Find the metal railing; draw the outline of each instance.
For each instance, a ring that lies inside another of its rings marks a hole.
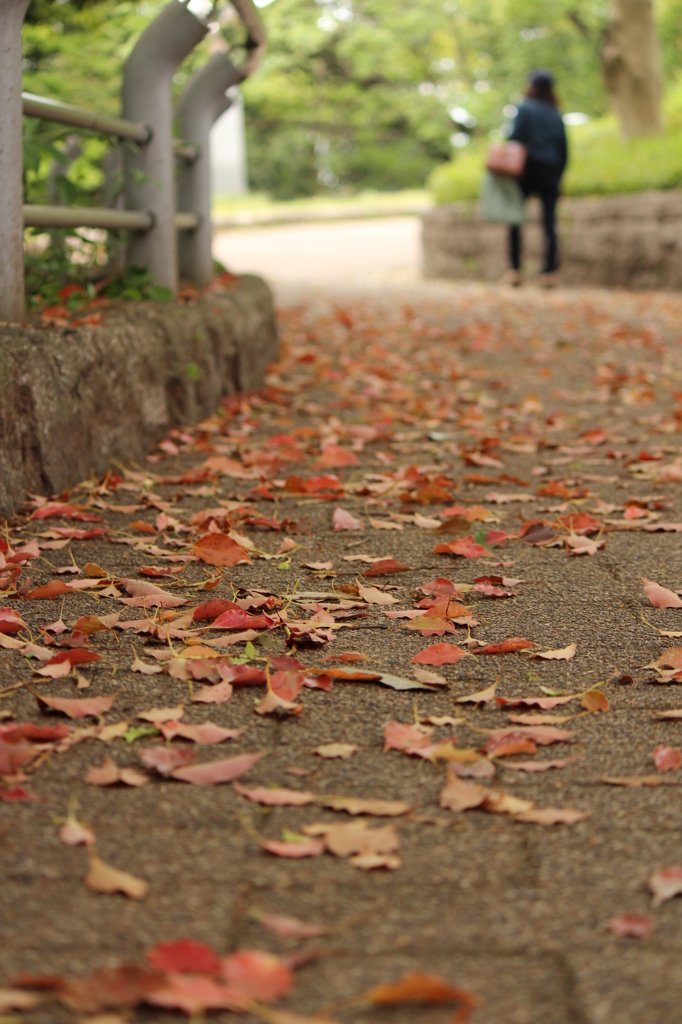
[[[188,9],[183,0],[172,0],[141,35],[124,66],[122,96],[123,118],[112,117],[21,91],[21,28],[29,0],[0,0],[0,36],[4,42],[0,57],[0,321],[21,322],[24,314],[23,261],[23,231],[25,227],[97,228],[129,231],[127,265],[148,269],[155,282],[176,292],[179,272],[192,283],[206,284],[212,276],[210,197],[209,133],[214,122],[233,102],[227,91],[254,72],[265,50],[265,35],[252,0],[231,0],[247,32],[245,60],[237,68],[226,53],[216,53],[190,79],[173,110],[171,81],[179,65],[208,32],[208,25]],[[71,126],[78,130],[110,136],[134,145],[123,146],[125,208],[95,208],[21,205],[22,169],[21,114]],[[179,121],[182,139],[173,138],[173,118]]]

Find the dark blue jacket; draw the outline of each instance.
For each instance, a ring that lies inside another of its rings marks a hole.
[[[534,99],[525,99],[518,109],[510,139],[525,144],[530,159],[556,168],[560,174],[564,171],[567,161],[567,143],[566,134],[562,118],[557,109],[550,103]]]

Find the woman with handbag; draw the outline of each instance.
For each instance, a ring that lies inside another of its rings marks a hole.
[[[538,281],[543,287],[555,286],[558,255],[556,224],[556,207],[560,192],[560,182],[566,166],[568,155],[566,133],[562,118],[557,108],[557,101],[553,90],[554,78],[547,70],[536,70],[531,74],[525,98],[518,110],[509,140],[525,148],[525,164],[517,180],[525,197],[534,194],[538,195],[542,203],[545,250],[544,266]],[[509,252],[511,267],[504,279],[513,286],[521,285],[522,229],[519,223],[509,226]]]

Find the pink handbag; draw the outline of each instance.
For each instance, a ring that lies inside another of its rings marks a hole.
[[[490,148],[487,159],[486,166],[489,171],[514,178],[523,178],[527,156],[527,148],[522,144],[515,141],[507,141],[500,143],[494,143]]]

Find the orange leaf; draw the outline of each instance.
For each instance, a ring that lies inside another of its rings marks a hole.
[[[415,972],[406,975],[396,983],[375,987],[364,994],[363,999],[375,1005],[382,1006],[404,1003],[418,1003],[439,1004],[455,1002],[460,1006],[453,1021],[462,1022],[467,1020],[478,1001],[474,993],[451,986],[443,979],[436,975]]]
[[[196,541],[193,547],[194,553],[200,560],[216,566],[232,566],[242,563],[251,564],[251,560],[245,550],[230,537],[226,534],[218,532],[205,534]]]

